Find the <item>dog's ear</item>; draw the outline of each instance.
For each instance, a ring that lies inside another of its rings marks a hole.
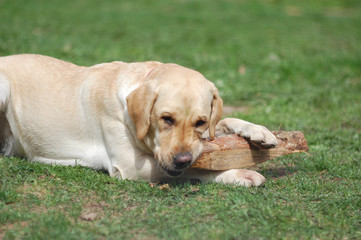
[[[134,124],[135,124],[137,137],[140,141],[144,138],[148,131],[150,124],[150,117],[152,109],[157,97],[157,95],[153,86],[152,82],[147,82],[147,83],[136,89],[130,93],[127,97],[127,105],[129,114]]]
[[[211,139],[214,139],[215,135],[216,127],[217,124],[221,118],[223,113],[223,101],[220,97],[218,93],[218,91],[216,88],[213,90],[213,94],[212,107],[210,120],[209,131],[209,135]]]

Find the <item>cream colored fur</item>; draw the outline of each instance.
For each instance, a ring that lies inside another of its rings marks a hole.
[[[4,155],[25,156],[28,160],[50,164],[71,165],[80,165],[96,169],[104,169],[112,176],[122,179],[145,179],[151,181],[160,181],[179,174],[181,178],[195,178],[207,182],[211,181],[250,186],[257,186],[265,182],[265,178],[256,172],[247,170],[233,170],[218,172],[205,171],[186,168],[200,155],[202,148],[201,137],[236,133],[267,147],[276,146],[277,140],[266,128],[238,119],[220,119],[222,114],[222,101],[215,86],[198,72],[175,64],[165,64],[153,61],[134,63],[114,62],[85,67],[41,55],[15,55],[0,58],[0,152]],[[189,161],[181,167],[174,162]]]

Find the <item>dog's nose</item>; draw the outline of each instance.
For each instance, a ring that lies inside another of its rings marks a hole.
[[[188,152],[184,152],[186,153],[180,153],[175,155],[173,159],[176,169],[183,169],[187,167],[191,164],[192,160],[192,154]]]

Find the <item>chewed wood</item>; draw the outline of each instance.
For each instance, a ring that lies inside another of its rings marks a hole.
[[[298,131],[281,131],[272,133],[278,138],[278,144],[275,148],[269,149],[263,149],[253,145],[245,139],[235,134],[218,137],[211,141],[207,140],[204,140],[204,148],[202,154],[191,167],[195,168],[211,170],[223,170],[236,169],[248,167],[285,155],[295,153],[304,152],[308,152],[308,145],[303,133]]]

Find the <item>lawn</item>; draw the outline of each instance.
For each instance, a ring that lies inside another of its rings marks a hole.
[[[146,182],[118,181],[101,172],[79,167],[61,167],[31,163],[19,158],[0,157],[0,238],[9,239],[361,239],[361,2],[357,0],[305,1],[277,0],[224,0],[216,1],[194,0],[158,1],[142,0],[124,1],[68,0],[56,1],[34,0],[0,0],[0,56],[22,53],[35,53],[53,56],[84,66],[113,60],[132,61],[158,60],[164,62],[173,62],[198,70],[217,85],[226,105],[236,107],[228,115],[264,125],[273,130],[299,130],[305,133],[310,149],[309,153],[282,157],[256,167],[268,180],[264,186],[257,188],[234,187],[230,185],[190,183],[162,185],[151,185]]]

